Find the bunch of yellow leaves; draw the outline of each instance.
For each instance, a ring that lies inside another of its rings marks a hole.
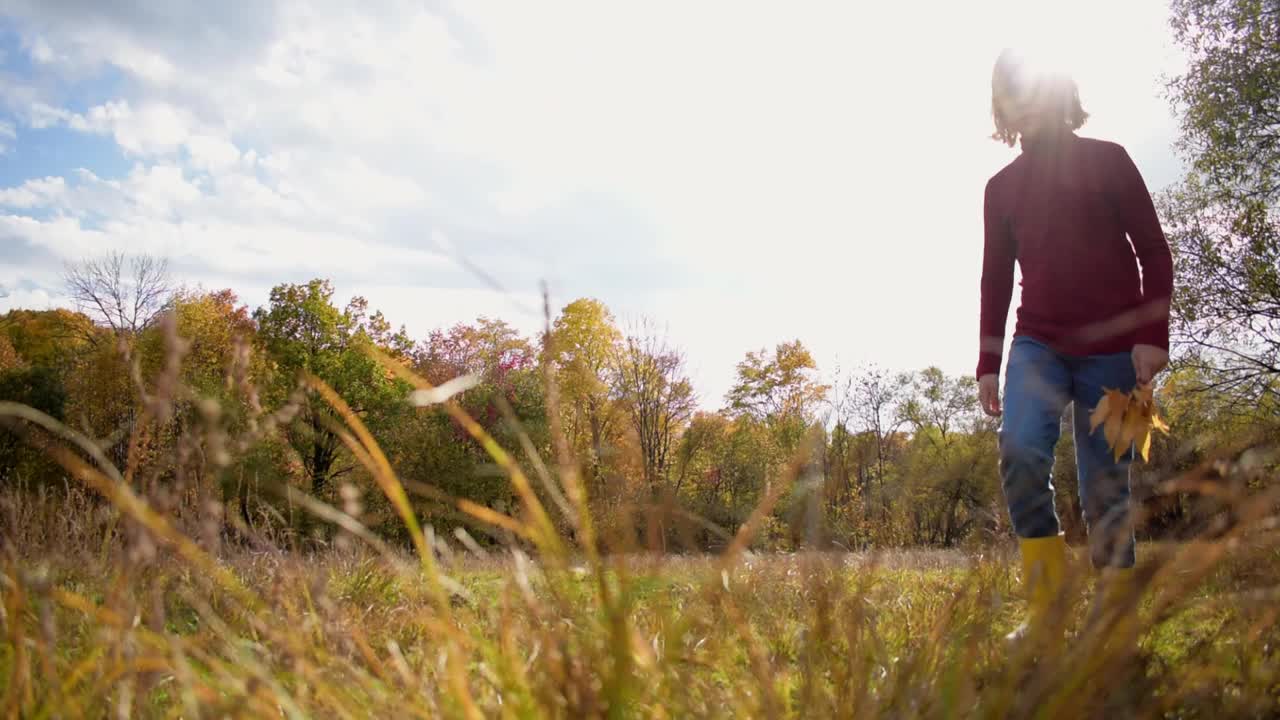
[[[1154,400],[1154,389],[1150,384],[1137,387],[1129,393],[1108,389],[1090,417],[1091,434],[1100,426],[1117,462],[1131,447],[1135,449],[1145,462],[1149,460],[1152,432],[1158,430],[1167,434],[1170,427],[1157,415]]]

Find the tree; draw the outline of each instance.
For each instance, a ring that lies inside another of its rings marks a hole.
[[[717,461],[722,452],[725,438],[732,422],[722,414],[698,412],[692,416],[678,443],[673,470],[675,474],[673,492],[676,496],[687,487],[699,486],[716,491],[715,483],[720,479],[715,476]]]
[[[0,373],[22,368],[26,363],[17,352],[7,335],[0,335]]]
[[[683,355],[668,346],[667,342],[647,322],[626,338],[616,356],[614,371],[615,393],[630,419],[641,451],[645,484],[653,492],[667,479],[669,456],[673,442],[695,410],[696,402],[692,386],[685,374]]]
[[[737,365],[737,381],[728,393],[727,403],[734,412],[750,414],[758,419],[775,420],[786,418],[798,418],[807,423],[813,420],[817,409],[823,402],[829,387],[817,380],[817,366],[811,354],[799,340],[778,344],[771,357],[766,350],[751,352]]]
[[[777,454],[770,431],[763,422],[750,416],[731,418],[723,413],[699,413],[694,415],[679,441],[674,463],[677,484],[691,504],[691,509],[702,518],[731,533],[750,515],[778,464]],[[704,543],[711,543],[714,539],[704,532],[701,537]]]
[[[66,394],[61,377],[56,368],[49,366],[31,366],[24,364],[12,365],[6,369],[0,360],[0,400],[20,403],[31,407],[59,420],[63,420],[66,401]],[[0,422],[0,482],[18,470],[29,478],[48,481],[57,476],[57,466],[37,447],[30,447],[27,441],[8,431],[5,426],[9,421]],[[7,343],[7,339],[0,335],[0,355]],[[36,435],[37,442],[43,442],[43,435]]]
[[[127,463],[129,435],[134,431],[139,399],[127,358],[116,343],[103,341],[78,355],[64,377],[67,399],[66,418],[68,423],[97,441],[112,462],[122,469]]]
[[[1275,397],[1280,376],[1280,228],[1277,224],[1277,201],[1280,197],[1280,42],[1280,4],[1251,0],[1173,0],[1171,21],[1175,38],[1188,56],[1187,70],[1169,81],[1169,97],[1181,116],[1182,135],[1179,145],[1192,170],[1184,182],[1160,201],[1178,272],[1173,310],[1178,341],[1187,349],[1184,363],[1196,367],[1208,382],[1205,387],[1233,395],[1244,408],[1267,396]]]
[[[424,377],[435,385],[463,375],[489,373],[495,379],[513,370],[530,368],[536,365],[537,353],[531,342],[505,321],[480,317],[471,325],[459,323],[448,330],[434,330],[415,353],[414,363]]]
[[[866,463],[867,455],[864,451],[854,456],[862,461],[857,465],[868,516],[872,513],[874,492],[878,491],[882,502],[886,500],[884,492],[893,450],[897,447],[893,439],[908,419],[904,411],[912,379],[907,373],[892,373],[874,365],[863,369],[850,380],[841,403],[852,408],[851,415],[856,427],[864,437],[869,435],[873,445],[873,465],[869,468]]]
[[[64,279],[70,296],[83,313],[96,316],[117,335],[135,336],[153,323],[168,304],[175,289],[169,273],[167,260],[145,255],[127,257],[123,252],[110,252],[100,257],[67,266]]]
[[[457,324],[448,329],[433,331],[413,352],[413,370],[436,385],[469,374],[473,382],[453,399],[523,466],[528,477],[538,476],[532,456],[542,459],[550,456],[550,439],[545,400],[545,387],[532,342],[501,320],[479,318],[474,324]],[[426,483],[448,494],[505,512],[513,511],[519,501],[506,474],[496,466],[487,451],[441,407],[435,405],[417,408],[379,436],[398,473],[408,480]],[[433,501],[419,500],[418,509],[425,514],[448,509]],[[431,519],[440,530],[458,522],[455,514]]]
[[[19,357],[26,363],[38,366],[53,367],[64,373],[70,367],[78,356],[86,352],[90,346],[96,342],[101,332],[87,315],[64,309],[38,311],[17,309],[0,316],[0,333],[6,337]]]
[[[930,367],[917,374],[911,382],[911,393],[902,406],[902,415],[918,429],[928,427],[936,429],[941,441],[945,442],[953,431],[970,428],[981,419],[977,416],[976,385],[972,378],[966,377],[949,378],[937,367]]]
[[[256,333],[255,324],[247,306],[241,304],[233,291],[226,289],[212,292],[177,291],[167,306],[173,318],[172,332],[185,343],[181,373],[183,384],[200,396],[213,398],[222,402],[228,400],[226,378],[239,349],[252,343]],[[145,377],[151,377],[160,371],[173,348],[169,347],[170,340],[157,324],[141,336],[138,350]]]
[[[310,373],[327,383],[375,433],[392,424],[398,413],[406,409],[407,384],[390,377],[368,350],[373,346],[362,322],[366,304],[358,297],[346,311],[339,311],[333,303],[334,290],[328,281],[316,279],[304,285],[284,284],[271,290],[269,304],[255,312],[259,341],[278,367],[277,400],[289,395],[302,373]],[[327,491],[332,480],[355,469],[355,464],[339,465],[343,454],[341,442],[332,427],[339,422],[326,402],[308,393],[298,418],[287,430],[289,444],[298,452],[314,493],[320,495]]]
[[[615,325],[613,316],[604,304],[595,299],[579,299],[565,306],[553,325],[550,339],[553,351],[563,419],[567,438],[580,457],[587,457],[591,477],[598,478],[604,457],[617,439],[619,409],[612,396],[614,380],[612,376],[622,343],[622,334]]]
[[[1260,198],[1273,202],[1280,191],[1280,42],[1280,4],[1256,0],[1172,0],[1171,22],[1175,39],[1188,55],[1187,70],[1170,81],[1168,90],[1176,109],[1182,112],[1182,136],[1180,145],[1214,188],[1237,199]]]
[[[117,352],[109,343],[102,343],[98,350],[111,353],[106,359],[111,363],[116,374],[106,378],[87,371],[93,365],[87,360],[94,351],[92,343],[101,332],[85,315],[62,309],[44,311],[14,310],[0,317],[0,398],[29,405],[58,419],[71,418],[72,424],[82,429],[88,428],[92,437],[104,439],[110,453],[118,461],[121,457],[118,431],[125,418],[119,411],[122,406],[128,408],[131,401],[130,389]],[[0,475],[22,468],[25,475],[48,480],[60,476],[57,466],[40,452],[27,448],[26,443],[11,434],[0,431],[0,444],[8,448],[0,452]],[[81,387],[89,394],[72,402],[67,395]],[[89,415],[98,420],[97,424],[89,423]],[[95,377],[103,381],[94,386]]]
[[[910,502],[907,507],[916,542],[951,546],[965,536],[979,519],[993,494],[998,473],[994,423],[978,413],[976,381],[970,377],[950,378],[937,368],[928,368],[915,376],[911,384],[911,394],[903,404],[902,413],[912,427],[913,435],[906,462]]]
[[[372,315],[368,315],[368,303],[365,298],[357,296],[348,304],[347,310],[348,320],[376,346],[393,358],[405,363],[411,362],[415,344],[403,325],[397,330],[393,331],[392,326],[380,310],[376,310]]]
[[[264,413],[260,393],[271,381],[268,363],[262,352],[254,352],[256,328],[249,310],[230,289],[210,292],[183,290],[176,292],[165,314],[137,338],[135,353],[152,407],[159,409],[153,437],[160,441],[156,450],[168,453],[172,466],[172,486],[177,493],[193,489],[200,501],[234,502],[245,525],[252,524],[247,473],[260,481],[268,467],[282,468],[285,455],[280,443],[258,436],[258,421]],[[281,479],[281,472],[270,472],[268,482]],[[232,451],[252,444],[252,449],[244,453]]]

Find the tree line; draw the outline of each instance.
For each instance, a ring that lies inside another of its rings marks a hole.
[[[301,495],[347,512],[388,537],[403,532],[330,405],[302,380],[312,376],[330,387],[369,429],[412,494],[418,512],[442,533],[461,525],[484,535],[458,507],[463,501],[504,513],[518,514],[520,504],[508,478],[463,426],[386,365],[392,362],[436,387],[457,389],[453,399],[535,478],[553,507],[561,472],[575,471],[584,483],[594,521],[616,540],[668,549],[712,549],[730,538],[772,492],[775,496],[757,542],[776,549],[813,545],[853,548],[914,545],[951,546],[1007,533],[998,479],[997,424],[979,412],[973,378],[950,376],[936,368],[900,373],[874,367],[823,374],[803,342],[790,341],[744,355],[719,410],[700,409],[682,353],[648,320],[623,329],[603,302],[585,297],[564,305],[538,337],[526,337],[500,319],[482,318],[413,338],[358,296],[340,308],[327,280],[275,286],[264,306],[251,310],[230,291],[195,291],[177,287],[159,259],[111,254],[69,267],[65,280],[77,309],[15,310],[0,318],[0,398],[34,407],[90,438],[130,483],[165,511],[206,526],[213,515],[223,534],[326,541],[331,534]],[[1229,437],[1233,397],[1204,392],[1203,369],[1191,364],[1171,377],[1162,400],[1176,430],[1138,477],[1156,479],[1204,460],[1212,437]],[[9,485],[33,489],[60,485],[65,475],[43,449],[53,440],[10,422],[0,438],[0,473]],[[1184,499],[1171,503],[1147,483],[1153,535],[1194,521],[1194,507]],[[1070,433],[1063,433],[1058,477],[1073,478]],[[1073,483],[1058,486],[1064,517],[1077,517]]]

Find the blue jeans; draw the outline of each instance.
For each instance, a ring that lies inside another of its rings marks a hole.
[[[999,437],[1001,482],[1015,532],[1021,538],[1049,537],[1060,533],[1051,474],[1062,414],[1069,403],[1074,406],[1074,433],[1080,499],[1089,536],[1090,554],[1095,567],[1133,567],[1135,559],[1133,526],[1129,511],[1129,471],[1133,456],[1132,449],[1117,462],[1100,429],[1090,434],[1089,417],[1107,389],[1131,390],[1137,382],[1130,353],[1082,357],[1065,356],[1032,339],[1018,336],[1012,343],[1007,369],[1003,420]]]

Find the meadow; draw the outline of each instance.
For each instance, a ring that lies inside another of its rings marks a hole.
[[[64,489],[6,489],[0,500],[2,536],[0,676],[5,717],[531,717],[1272,717],[1280,708],[1276,650],[1280,559],[1270,493],[1238,498],[1210,539],[1143,544],[1136,591],[1114,604],[1095,603],[1097,579],[1078,558],[1068,594],[1052,621],[1067,634],[1059,644],[1051,631],[1012,644],[1003,637],[1022,617],[1014,547],[1002,542],[951,550],[755,552],[750,541],[782,491],[771,491],[722,551],[667,556],[637,548],[604,552],[587,512],[569,518],[570,533],[553,521],[522,471],[472,426],[521,492],[525,505],[515,517],[473,509],[508,542],[479,542],[463,528],[447,536],[417,525],[407,494],[357,417],[319,386],[348,424],[342,435],[398,511],[413,537],[413,552],[382,540],[349,513],[313,500],[307,509],[337,526],[330,543],[299,547],[262,535],[229,543],[216,507],[174,519],[79,455],[46,444],[71,477]],[[572,505],[587,507],[568,467],[564,492]],[[6,403],[4,413],[35,415]]]

